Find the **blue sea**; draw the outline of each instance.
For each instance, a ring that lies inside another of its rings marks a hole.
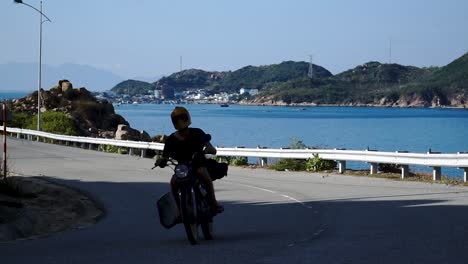
[[[226,147],[244,146],[250,148],[261,146],[273,148],[288,147],[294,139],[303,141],[307,146],[325,148],[343,148],[351,150],[363,150],[368,148],[381,151],[406,151],[424,153],[429,150],[447,153],[452,153],[468,151],[468,109],[397,108],[359,107],[302,107],[252,106],[231,105],[223,108],[218,105],[190,104],[184,106],[190,111],[192,118],[192,126],[201,128],[212,135],[214,145]],[[115,106],[116,112],[124,117],[130,123],[133,128],[147,131],[150,135],[169,134],[174,130],[169,116],[175,105],[155,104],[145,105],[125,105]],[[459,176],[463,173],[455,168],[443,168],[442,173],[449,175]],[[351,166],[367,168],[366,164],[354,164]]]
[[[8,92],[8,91],[6,92],[0,92],[0,101],[10,99],[16,99],[21,98],[30,93],[26,92],[16,92],[12,91]]]
[[[252,106],[231,105],[225,108],[214,104],[190,104],[185,106],[191,113],[193,127],[199,127],[212,135],[214,145],[225,147],[234,147],[239,146],[254,148],[258,146],[274,148],[287,147],[295,140],[301,140],[309,147],[330,148],[343,148],[351,150],[363,150],[368,148],[381,151],[398,151],[404,150],[412,152],[424,153],[429,150],[446,153],[468,152],[468,109],[395,108],[361,107],[302,107]],[[115,105],[115,111],[126,119],[133,128],[146,131],[152,136],[160,134],[171,134],[174,130],[170,118],[174,105],[162,104],[141,104],[139,105]],[[20,98],[26,96],[27,92],[0,92],[0,100]],[[463,173],[455,168],[441,168],[444,174],[457,177]],[[350,168],[367,168],[368,164],[356,163],[349,163]],[[418,167],[418,170],[430,172],[428,168]]]

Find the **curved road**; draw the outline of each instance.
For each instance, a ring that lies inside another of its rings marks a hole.
[[[44,176],[54,181],[87,191],[101,201],[106,208],[108,214],[96,225],[84,229],[67,231],[43,238],[0,244],[0,263],[229,263],[468,263],[468,187],[456,187],[437,184],[406,182],[338,175],[277,172],[260,169],[246,169],[230,167],[229,177],[215,182],[218,198],[225,204],[226,211],[215,219],[215,241],[202,241],[200,245],[190,246],[180,225],[168,231],[159,225],[155,204],[159,197],[169,190],[170,169],[151,170],[152,160],[26,141],[9,139],[9,162],[13,171],[32,176]]]

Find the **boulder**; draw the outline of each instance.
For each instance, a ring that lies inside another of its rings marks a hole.
[[[115,139],[120,140],[127,140],[138,141],[151,142],[151,138],[147,132],[145,131],[139,131],[130,127],[130,126],[124,124],[120,124],[119,126],[118,124],[117,130],[115,133]]]
[[[151,141],[154,142],[161,143],[165,143],[166,140],[168,136],[164,135],[157,135],[153,137],[152,136]]]
[[[117,131],[115,133],[115,139],[120,140],[128,140],[128,134],[129,134],[128,130],[128,126],[126,125],[120,124],[119,126],[118,124]]]
[[[73,90],[73,86],[72,83],[67,80],[60,80],[58,85],[61,89],[63,94],[64,93],[68,93],[69,91]]]

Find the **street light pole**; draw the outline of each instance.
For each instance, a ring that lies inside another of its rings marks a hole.
[[[39,10],[36,8],[30,5],[25,3],[21,0],[14,0],[15,3],[25,5],[35,10],[40,13],[39,19],[40,17],[39,30],[39,55],[38,76],[38,101],[37,114],[38,112],[37,119],[37,130],[40,131],[41,129],[40,123],[41,105],[41,98],[42,66],[42,24],[47,21],[52,22],[42,11],[42,0],[40,2],[40,8]],[[47,19],[43,21],[43,17]]]

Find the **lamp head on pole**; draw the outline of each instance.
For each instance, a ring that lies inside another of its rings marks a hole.
[[[41,10],[40,10],[35,7],[23,2],[22,0],[14,0],[13,2],[17,4],[22,4],[28,6],[32,8],[41,14],[41,16],[43,16],[46,20],[47,21],[52,22],[42,11],[42,0],[41,3]],[[46,21],[41,21],[44,22]]]

